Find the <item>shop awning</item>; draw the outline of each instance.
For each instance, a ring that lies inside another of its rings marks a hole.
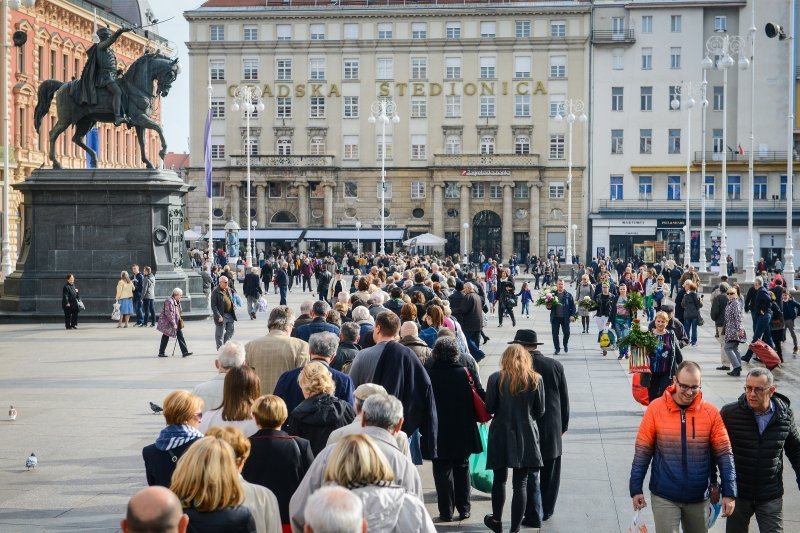
[[[352,228],[325,228],[323,229],[306,229],[304,239],[307,242],[340,242],[361,240],[362,241],[381,241],[381,233],[380,229],[361,229],[360,231]],[[406,230],[394,228],[385,230],[384,235],[386,241],[402,241]]]
[[[256,229],[251,232],[254,239],[258,241],[296,241],[302,236],[303,230],[298,228],[270,228],[268,229]],[[213,229],[212,236],[214,240],[221,240],[225,238],[225,230],[219,229]],[[247,239],[247,229],[243,228],[239,232],[239,239]],[[204,241],[208,238],[206,233],[203,237]]]

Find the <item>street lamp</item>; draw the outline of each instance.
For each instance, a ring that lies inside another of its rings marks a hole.
[[[746,40],[739,36],[726,35],[722,36],[714,35],[709,38],[706,43],[707,53],[701,64],[706,71],[715,65],[710,56],[713,55],[720,58],[717,63],[717,68],[723,71],[723,84],[722,107],[723,124],[722,131],[722,148],[723,152],[722,165],[722,197],[721,206],[720,275],[727,275],[728,270],[727,253],[726,218],[727,180],[727,117],[728,113],[727,104],[728,69],[737,64],[731,54],[739,56],[738,65],[741,70],[746,70],[749,66],[749,61],[743,54],[743,50]],[[750,195],[753,195],[753,185],[751,181],[750,186]]]
[[[360,220],[356,220],[355,225],[357,232],[357,255],[359,256],[361,255],[360,236],[360,230],[362,226],[362,224]]]
[[[8,31],[8,8],[17,10],[23,5],[28,8],[35,6],[35,0],[3,0],[1,21],[2,27],[3,61],[2,76],[3,92],[2,117],[4,132],[3,177],[2,231],[2,241],[1,245],[2,255],[1,267],[4,278],[12,273],[14,269],[11,258],[9,204],[10,186],[10,161],[9,157],[10,143],[9,95],[10,91],[9,83],[10,55],[10,49]]]
[[[386,126],[390,121],[395,124],[399,123],[400,119],[397,113],[397,107],[394,101],[389,98],[374,101],[371,106],[371,115],[368,120],[370,124],[374,124],[379,120],[382,128],[381,151],[381,210],[380,214],[381,222],[381,235],[380,256],[385,255],[385,190],[386,192],[385,177],[386,143]]]
[[[250,121],[251,116],[255,111],[262,112],[265,106],[260,98],[260,88],[256,86],[246,85],[240,85],[231,92],[234,100],[231,108],[233,112],[238,112],[241,108],[243,110],[246,122],[246,133],[245,144],[246,166],[247,198],[247,217],[248,221],[247,225],[248,233],[247,240],[246,261],[248,265],[252,266],[251,233],[251,227],[250,223],[251,213],[251,156]]]
[[[256,244],[256,241],[255,232],[257,225],[257,220],[253,219],[250,223],[251,226],[253,231],[252,236],[252,248],[253,252],[257,258]],[[252,263],[250,266],[253,267]]]
[[[706,171],[706,153],[707,125],[707,110],[708,106],[707,93],[707,69],[703,68],[703,80],[701,84],[702,92],[702,97],[701,104],[702,110],[701,127],[702,131],[701,150],[701,226],[699,247],[700,249],[699,257],[700,261],[700,272],[707,272],[706,243],[705,239],[706,227],[706,210],[707,188],[705,179]]]
[[[572,171],[573,125],[577,117],[581,123],[587,122],[587,117],[584,112],[585,106],[584,102],[579,99],[570,99],[562,102],[558,106],[558,112],[554,118],[557,123],[561,123],[565,118],[568,125],[568,169],[567,184],[568,194],[566,244],[566,253],[565,264],[572,264],[572,257],[574,254],[573,244],[570,238],[570,229],[572,225]],[[575,117],[578,112],[579,116]]]
[[[577,255],[576,240],[576,232],[578,228],[579,227],[575,224],[571,224],[572,236],[572,243],[573,251],[572,255],[575,256]]]
[[[469,264],[468,255],[468,247],[467,232],[469,228],[469,223],[465,222],[462,225],[464,237],[464,252],[462,261],[465,266]]]

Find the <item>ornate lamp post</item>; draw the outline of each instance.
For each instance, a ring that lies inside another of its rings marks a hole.
[[[234,100],[232,107],[232,112],[238,112],[241,108],[243,110],[246,122],[246,135],[245,144],[246,166],[247,200],[247,232],[248,230],[247,242],[246,259],[247,265],[252,266],[251,231],[252,228],[250,223],[251,215],[251,151],[250,122],[251,116],[255,111],[262,112],[264,109],[264,105],[260,98],[260,90],[257,86],[244,85],[240,85],[232,93]]]
[[[252,252],[255,257],[257,257],[256,244],[255,232],[257,225],[257,220],[254,219],[249,222],[252,227],[253,232],[252,237]],[[253,266],[252,264],[249,266]]]
[[[587,117],[584,112],[585,108],[584,102],[579,99],[569,99],[560,104],[558,112],[554,118],[557,123],[560,123],[566,119],[568,126],[568,155],[567,198],[568,202],[567,209],[566,253],[565,264],[572,264],[572,259],[574,252],[570,230],[572,226],[572,175],[573,125],[576,118],[582,123],[587,122]]]
[[[361,255],[360,234],[360,230],[362,226],[362,224],[360,220],[356,220],[355,225],[357,232],[357,248],[356,252],[359,256]]]
[[[705,180],[706,170],[706,150],[707,128],[707,110],[708,106],[707,93],[707,70],[703,68],[703,80],[701,84],[703,96],[701,102],[702,111],[701,126],[702,133],[701,148],[701,182],[702,186],[701,191],[701,226],[699,247],[700,249],[700,272],[707,272],[706,243],[705,239],[706,225],[706,208],[707,188]]]
[[[462,261],[465,266],[469,264],[468,255],[468,239],[467,232],[469,228],[469,223],[465,222],[462,225],[464,237],[464,252],[463,256]]]
[[[380,99],[373,102],[371,106],[371,115],[368,120],[370,124],[375,124],[378,120],[381,124],[382,133],[381,140],[381,210],[380,214],[381,222],[381,235],[380,256],[385,255],[385,173],[386,147],[386,126],[391,122],[395,124],[399,123],[400,119],[397,113],[397,107],[394,101],[390,99]]]

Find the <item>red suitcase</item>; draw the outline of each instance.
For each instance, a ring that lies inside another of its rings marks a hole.
[[[751,343],[749,347],[767,368],[771,370],[778,366],[781,362],[779,357],[775,350],[760,339],[752,343]]]

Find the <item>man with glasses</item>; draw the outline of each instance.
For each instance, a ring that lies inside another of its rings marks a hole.
[[[783,476],[782,469],[784,452],[791,463],[796,475],[800,477],[800,438],[787,397],[776,392],[772,373],[766,368],[754,368],[748,372],[743,393],[736,402],[725,405],[721,410],[721,416],[730,436],[737,476],[737,493],[735,510],[727,520],[726,533],[746,533],[749,529],[750,518],[755,514],[760,531],[783,532],[782,517]]]
[[[706,532],[706,511],[710,499],[718,500],[720,493],[712,488],[709,478],[713,462],[721,472],[722,516],[730,516],[734,509],[736,492],[736,474],[730,440],[718,410],[711,404],[703,400],[701,389],[701,373],[699,365],[692,361],[684,361],[679,366],[672,385],[666,389],[664,395],[651,402],[645,413],[637,435],[629,486],[635,512],[647,506],[643,490],[643,481],[651,462],[650,488],[656,533],[677,533],[681,524],[685,532]]]

